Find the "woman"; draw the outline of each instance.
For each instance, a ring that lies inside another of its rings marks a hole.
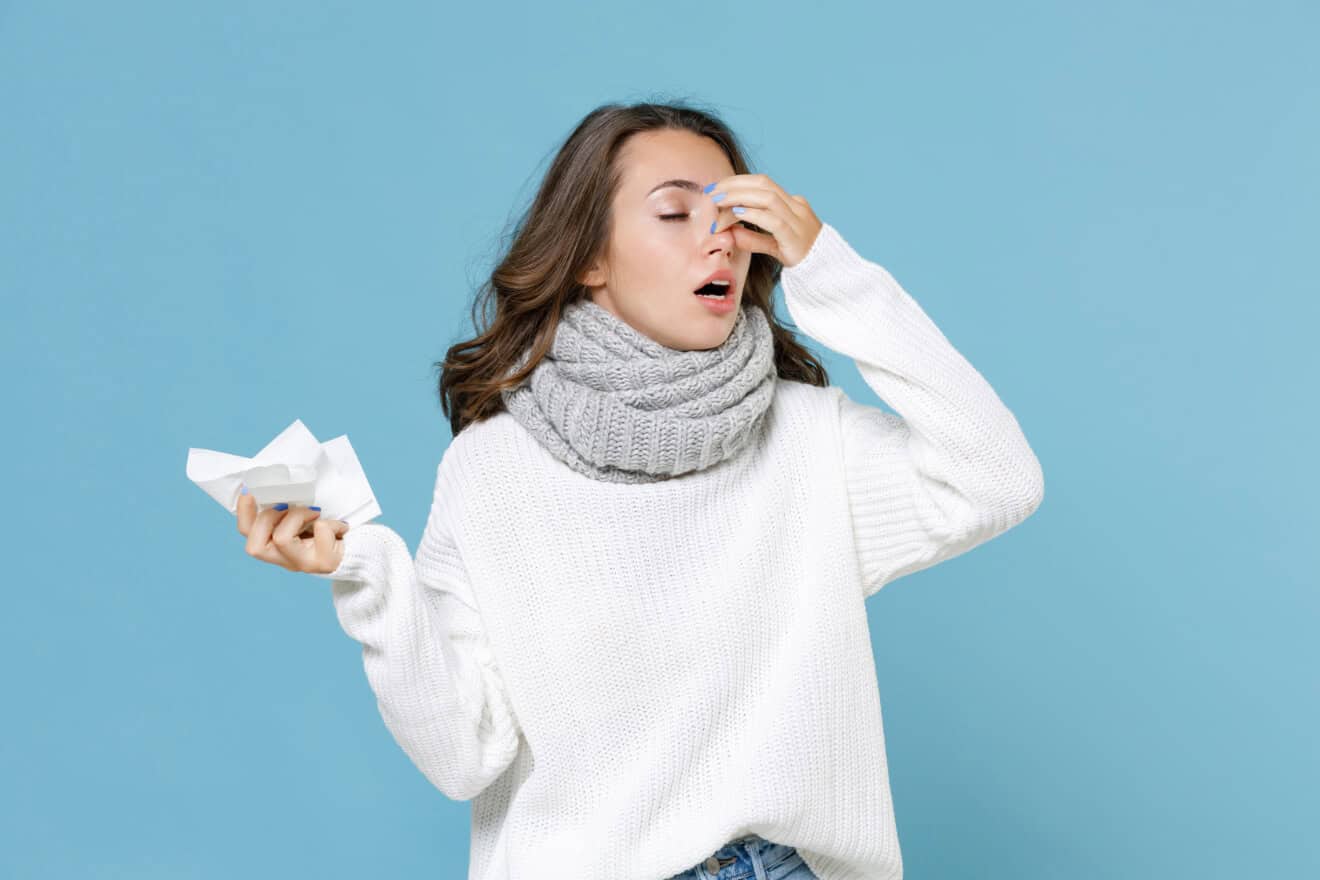
[[[560,149],[510,247],[485,288],[495,315],[482,334],[449,350],[439,388],[454,436],[438,467],[431,512],[415,559],[390,527],[325,522],[311,509],[257,512],[249,496],[239,501],[238,526],[256,558],[329,579],[340,624],[363,646],[364,667],[385,724],[416,766],[448,797],[473,801],[470,878],[523,880],[900,878],[902,867],[889,786],[880,707],[864,600],[882,585],[979,545],[1028,517],[1043,499],[1042,470],[1011,412],[884,268],[861,257],[803,198],[748,170],[733,134],[713,116],[683,105],[599,107],[584,119]],[[772,312],[776,280],[798,330],[854,360],[866,383],[900,414],[850,400]]]

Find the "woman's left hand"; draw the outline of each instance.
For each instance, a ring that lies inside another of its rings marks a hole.
[[[810,249],[823,225],[803,196],[787,194],[778,184],[764,174],[737,174],[718,180],[707,197],[712,199],[724,194],[716,204],[717,214],[712,234],[730,227],[736,247],[770,255],[786,267],[794,265],[802,260]],[[760,232],[748,228],[742,223],[750,223],[766,231]],[[734,207],[742,208],[742,212],[734,213]]]

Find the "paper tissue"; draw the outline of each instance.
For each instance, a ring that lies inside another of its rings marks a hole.
[[[320,518],[344,521],[352,527],[376,518],[382,513],[346,434],[320,443],[300,420],[296,420],[252,458],[207,449],[189,448],[186,470],[187,477],[233,514],[237,513],[237,500],[245,485],[262,511],[277,503],[321,507]]]

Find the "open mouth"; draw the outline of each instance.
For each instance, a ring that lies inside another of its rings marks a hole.
[[[697,295],[717,299],[723,299],[731,294],[732,287],[729,282],[715,281],[702,286],[693,292]]]

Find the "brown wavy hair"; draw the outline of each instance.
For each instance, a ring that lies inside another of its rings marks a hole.
[[[549,350],[563,308],[588,294],[576,279],[608,244],[611,228],[610,206],[622,176],[617,155],[629,137],[642,132],[672,129],[689,131],[713,139],[726,153],[736,174],[750,173],[737,137],[714,113],[683,103],[644,103],[600,105],[583,118],[557,152],[528,210],[517,220],[509,247],[473,300],[472,318],[479,335],[449,347],[444,360],[433,365],[442,371],[438,387],[442,408],[455,437],[466,426],[505,410],[500,393],[523,382]],[[773,314],[773,292],[783,265],[768,254],[752,253],[742,303],[759,305],[771,320],[777,377],[824,387],[830,383],[824,367]],[[521,370],[510,372],[530,345],[533,352]]]

